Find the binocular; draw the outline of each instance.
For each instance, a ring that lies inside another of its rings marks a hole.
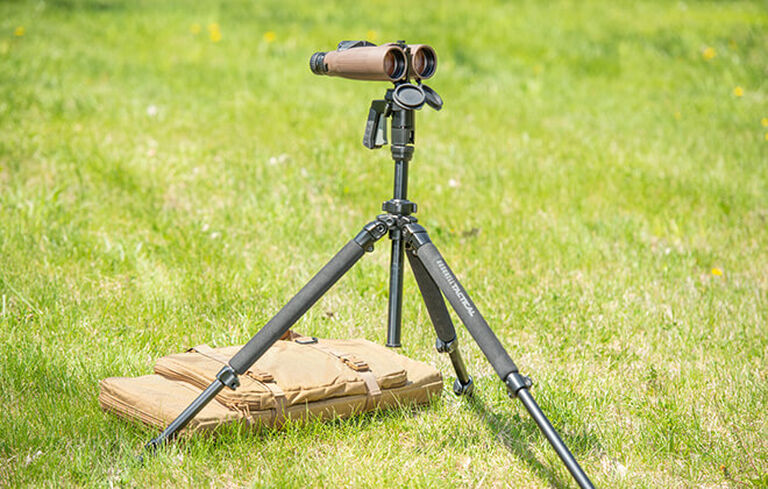
[[[310,59],[310,67],[313,73],[318,75],[337,76],[350,79],[360,80],[397,82],[406,80],[411,77],[422,79],[427,79],[433,76],[436,71],[437,63],[436,51],[430,46],[425,44],[408,45],[403,42],[385,44],[378,46],[366,41],[341,41],[335,51],[323,52],[315,52]]]

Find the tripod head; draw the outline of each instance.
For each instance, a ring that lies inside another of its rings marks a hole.
[[[432,89],[417,79],[416,84],[405,81],[395,82],[395,87],[387,90],[384,99],[373,100],[370,107],[362,144],[369,149],[376,149],[388,144],[387,131],[387,118],[391,118],[391,154],[395,164],[393,198],[382,204],[382,210],[394,216],[406,216],[416,212],[417,205],[407,199],[408,167],[414,151],[415,135],[415,111],[421,109],[425,103],[438,112],[443,106],[442,98]]]
[[[406,135],[396,134],[398,116],[392,118],[392,126],[393,144],[414,144],[414,130],[413,111],[421,109],[425,103],[438,112],[443,106],[442,98],[431,88],[419,80],[417,84],[406,82],[395,82],[395,88],[387,90],[383,100],[373,100],[369,112],[363,139],[363,145],[370,149],[376,149],[388,144],[386,119],[397,112],[404,112],[405,124],[399,126],[411,128]]]

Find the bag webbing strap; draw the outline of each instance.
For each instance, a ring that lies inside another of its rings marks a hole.
[[[374,374],[367,363],[355,355],[337,350],[324,344],[317,342],[312,343],[302,343],[305,345],[339,359],[348,367],[357,373],[366,385],[367,391],[367,396],[364,410],[370,410],[377,406],[382,394],[381,389]]]
[[[245,374],[249,377],[263,386],[271,393],[275,401],[275,406],[271,423],[274,426],[278,427],[284,424],[287,402],[285,394],[277,384],[271,373],[251,367]],[[202,344],[189,349],[188,351],[194,351],[210,359],[228,366],[228,359],[221,355],[208,345]]]
[[[274,382],[262,384],[271,392],[275,401],[275,406],[272,417],[271,424],[272,427],[281,427],[285,421],[286,415],[287,400],[285,395],[281,388]]]
[[[366,411],[374,408],[378,406],[382,393],[375,376],[372,371],[368,370],[369,371],[359,371],[357,372],[365,382],[368,392],[368,394],[364,408]]]

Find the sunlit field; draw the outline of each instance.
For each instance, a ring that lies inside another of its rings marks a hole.
[[[308,58],[347,39],[427,41],[439,53],[438,73],[428,84],[446,101],[441,112],[419,111],[408,198],[420,204],[417,215],[523,373],[533,378],[532,392],[597,488],[768,488],[768,11],[765,2],[241,2],[35,0],[0,3],[0,487],[517,487],[524,488],[575,487],[574,482],[521,404],[511,399],[465,329],[458,330],[465,358],[477,384],[474,400],[456,398],[450,390],[454,375],[447,357],[434,351],[434,334],[411,273],[406,271],[402,354],[435,366],[445,374],[445,392],[429,406],[374,413],[328,423],[308,422],[256,433],[230,427],[210,436],[189,436],[138,465],[134,457],[157,431],[101,412],[97,399],[100,378],[150,374],[155,358],[203,343],[218,346],[244,344],[326,261],[378,213],[393,191],[390,149],[368,150],[361,143],[370,101],[383,96],[388,84],[314,76]],[[385,342],[389,245],[384,239],[294,327],[310,335]]]

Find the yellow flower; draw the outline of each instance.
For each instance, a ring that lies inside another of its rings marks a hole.
[[[209,36],[211,41],[215,43],[221,41],[222,37],[220,27],[218,23],[212,23],[208,25]]]
[[[676,120],[680,120],[682,116],[681,113],[682,112],[677,111],[675,112],[674,113],[674,117]]]
[[[703,50],[702,55],[705,60],[709,60],[713,59],[716,55],[716,52],[714,48],[710,47],[707,47]]]
[[[265,42],[270,43],[274,42],[276,38],[276,34],[272,31],[268,31],[264,33],[263,38]]]
[[[736,86],[733,90],[733,94],[737,97],[742,97],[744,94],[744,89],[740,86]]]
[[[192,23],[194,24],[191,24],[189,29],[190,33],[194,34],[195,35],[199,34],[201,32],[201,28],[200,24],[196,23]]]
[[[765,140],[768,141],[768,133],[766,133],[765,136]]]
[[[719,268],[712,268],[711,273],[713,275],[717,276],[721,276],[723,275],[723,271]]]
[[[374,30],[368,30],[366,34],[366,39],[372,41],[377,39],[378,35],[378,33]]]
[[[14,31],[14,35],[17,37],[21,37],[24,36],[25,32],[25,28],[22,26],[17,26]]]
[[[763,127],[768,127],[768,117],[765,117],[761,119],[761,123]]]

